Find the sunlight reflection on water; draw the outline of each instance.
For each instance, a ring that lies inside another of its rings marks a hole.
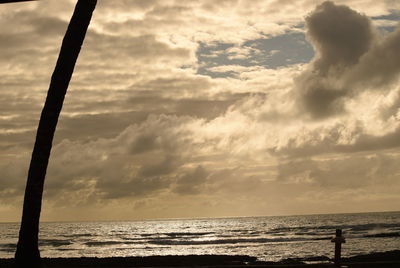
[[[40,238],[40,245],[42,256],[47,257],[93,257],[132,256],[208,254],[248,255],[257,257],[262,260],[278,260],[291,257],[331,256],[333,251],[333,245],[330,240],[334,233],[336,228],[342,228],[348,242],[343,245],[343,256],[350,256],[371,252],[392,250],[400,248],[400,213],[396,213],[380,213],[271,217],[254,217],[242,218],[167,220],[153,221],[61,223],[43,223]],[[0,227],[0,258],[8,258],[13,257],[18,231],[18,225],[14,223],[2,223]]]

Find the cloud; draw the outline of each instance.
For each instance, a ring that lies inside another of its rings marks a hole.
[[[150,116],[147,120],[137,125],[131,125],[115,137],[84,143],[80,141],[72,141],[65,140],[54,148],[48,173],[48,183],[46,187],[46,197],[55,200],[62,198],[78,188],[85,193],[74,201],[81,203],[94,202],[100,202],[104,199],[118,199],[130,197],[136,199],[161,191],[166,191],[174,181],[179,168],[184,164],[183,159],[189,159],[192,152],[189,136],[194,135],[189,127],[194,121],[189,118],[181,118],[162,116]],[[64,172],[56,172],[61,169]],[[62,194],[58,194],[62,188]]]
[[[90,31],[85,40],[85,46],[91,47],[91,49],[86,51],[80,60],[87,63],[96,62],[96,60],[101,54],[102,60],[101,64],[106,64],[110,62],[111,67],[112,65],[110,61],[116,58],[122,58],[127,57],[135,61],[139,61],[142,65],[147,63],[147,59],[151,56],[152,62],[148,64],[155,64],[159,61],[179,58],[182,64],[184,64],[184,60],[190,57],[190,50],[184,47],[172,47],[168,44],[156,39],[156,36],[150,34],[137,36],[126,36],[122,35],[116,36],[102,33],[98,33],[94,31]],[[92,58],[85,58],[90,56]]]
[[[203,190],[205,189],[200,188],[206,183],[209,172],[202,167],[203,166],[198,166],[198,167],[191,171],[187,173],[182,175],[177,179],[176,184],[174,191],[180,194],[192,194],[199,193]]]
[[[366,87],[370,89],[380,91],[393,83],[399,78],[400,70],[400,64],[394,57],[400,44],[400,27],[395,31],[388,34],[376,43],[365,56],[360,59],[360,63],[351,70],[345,76],[345,81],[351,85],[358,87]]]
[[[240,65],[221,65],[219,66],[208,68],[208,71],[220,73],[229,72],[235,73],[237,74],[247,72],[251,72],[255,70],[262,69],[262,67],[254,66],[248,67]]]
[[[6,199],[10,203],[12,203],[13,198],[21,196],[24,190],[25,184],[25,180],[19,180],[19,178],[25,178],[27,174],[26,170],[28,169],[27,160],[26,156],[11,157],[9,154],[8,159],[2,156],[0,167],[2,171],[2,176],[0,176],[0,182],[2,186],[0,193],[0,203],[3,203]]]
[[[363,188],[372,187],[375,185],[389,185],[393,184],[397,185],[398,175],[399,169],[396,163],[398,156],[389,154],[373,154],[353,155],[346,157],[334,157],[311,159],[307,158],[289,161],[280,163],[278,170],[279,172],[277,179],[285,183],[305,184],[309,184],[327,191],[338,190],[342,190],[352,188]]]
[[[317,7],[310,16],[306,17],[307,33],[309,38],[317,51],[317,58],[314,62],[313,72],[314,71],[323,76],[327,75],[332,69],[339,68],[344,69],[357,63],[362,55],[366,53],[371,46],[373,36],[370,21],[368,17],[357,12],[346,6],[336,5],[333,2],[327,1]]]
[[[308,212],[325,212],[312,199],[326,197],[331,189],[347,200],[354,200],[346,187],[354,186],[360,189],[353,192],[360,200],[370,194],[377,200],[399,200],[384,192],[397,189],[396,176],[384,172],[398,173],[394,164],[397,160],[400,98],[397,82],[399,65],[396,60],[399,31],[381,34],[374,29],[368,16],[384,16],[391,13],[384,1],[338,1],[321,3],[315,10],[315,0],[294,1],[254,0],[250,5],[245,1],[161,1],[118,0],[114,1],[99,1],[67,95],[55,138],[45,188],[46,219],[99,219],[208,216],[256,215]],[[1,61],[0,134],[1,203],[14,204],[21,199],[38,118],[64,31],[75,2],[71,0],[62,5],[55,0],[19,5],[17,10],[2,4],[0,20],[5,25],[15,22],[16,27],[3,27],[0,31]],[[303,18],[307,14],[307,38],[314,46],[317,56],[310,62],[306,62],[314,55],[304,36]],[[324,198],[331,209],[341,201]],[[232,76],[212,76],[212,72],[233,72]],[[389,205],[383,201],[381,208]]]
[[[307,35],[316,50],[316,56],[309,68],[295,79],[299,98],[299,103],[303,110],[316,119],[337,115],[346,112],[346,102],[350,99],[355,97],[363,92],[370,90],[387,91],[399,77],[400,69],[399,63],[395,60],[396,48],[400,43],[400,30],[381,36],[372,28],[370,19],[346,6],[336,5],[332,2],[326,1],[317,7],[307,18]]]
[[[307,35],[316,50],[316,56],[310,68],[297,79],[297,85],[299,93],[299,99],[304,109],[314,117],[318,118],[340,113],[343,109],[343,99],[352,89],[337,81],[346,72],[360,61],[361,56],[367,53],[373,42],[373,34],[370,21],[365,15],[360,14],[346,6],[336,5],[333,2],[327,1],[320,5],[306,18],[307,28]]]

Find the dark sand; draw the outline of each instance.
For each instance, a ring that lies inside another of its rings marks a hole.
[[[294,258],[283,260],[279,262],[268,262],[258,261],[255,257],[245,256],[211,255],[189,255],[187,256],[162,256],[140,257],[124,257],[102,258],[43,258],[44,267],[52,268],[81,267],[103,268],[108,267],[112,268],[135,267],[239,267],[305,267],[334,267],[331,260],[327,257],[323,256],[303,259],[299,258]],[[381,267],[400,267],[400,250],[362,255],[343,259],[342,265],[345,267],[354,268],[363,267],[367,268],[372,267],[376,268]],[[12,267],[13,259],[0,259],[0,268],[7,268]]]

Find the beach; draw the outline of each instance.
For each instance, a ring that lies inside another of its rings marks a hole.
[[[91,258],[87,257],[79,258],[43,258],[44,267],[64,268],[81,267],[93,268],[108,267],[119,268],[126,267],[261,267],[335,267],[331,258],[322,256],[303,258],[291,258],[283,260],[277,262],[261,261],[254,257],[243,255],[229,256],[231,255],[187,255],[185,256],[161,256],[139,257],[121,257],[99,258]],[[352,268],[364,267],[368,268],[377,267],[400,267],[400,249],[395,251],[381,252],[355,256],[348,258],[343,258],[342,262],[342,266]],[[13,259],[0,259],[0,267],[5,268],[12,267],[13,263]]]

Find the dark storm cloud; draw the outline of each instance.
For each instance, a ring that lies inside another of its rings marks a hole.
[[[299,97],[300,106],[314,118],[323,118],[333,115],[343,113],[345,109],[344,105],[347,99],[351,98],[361,92],[368,90],[384,90],[399,77],[400,69],[400,63],[396,57],[400,43],[400,29],[381,37],[372,29],[370,19],[364,15],[360,14],[346,6],[336,5],[332,2],[327,1],[317,7],[315,11],[306,18],[307,28],[307,35],[317,52],[316,57],[309,68],[295,80]]]
[[[367,52],[371,45],[373,37],[370,20],[367,16],[360,14],[346,6],[336,5],[332,2],[328,1],[316,7],[317,8],[310,16],[306,18],[307,32],[308,37],[318,52],[317,58],[313,64],[314,66],[313,70],[324,77],[330,71],[335,68],[344,68],[358,63],[361,56]]]
[[[296,82],[300,96],[300,100],[302,107],[314,117],[319,118],[339,113],[343,110],[343,97],[350,93],[351,89],[337,82],[345,72],[358,63],[361,57],[366,53],[371,46],[373,39],[373,34],[370,21],[365,15],[360,14],[346,6],[336,5],[333,2],[327,1],[318,6],[314,12],[306,18],[307,29],[307,35],[316,50],[316,57],[310,69],[297,78]]]

